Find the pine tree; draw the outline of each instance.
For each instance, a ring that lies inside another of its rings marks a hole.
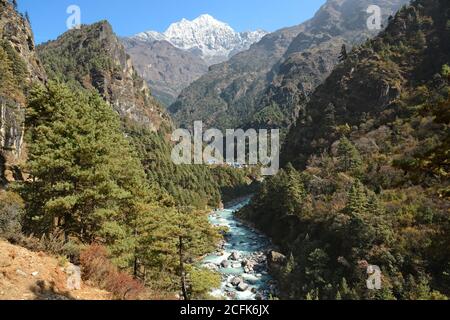
[[[357,216],[365,213],[368,203],[366,194],[365,189],[362,183],[358,179],[351,187],[348,193],[348,198],[347,202],[346,211],[353,216]]]
[[[362,159],[360,154],[354,145],[344,136],[344,137],[340,139],[338,148],[339,166],[342,171],[346,172],[350,171],[357,174],[361,171],[363,163]]]
[[[382,204],[378,198],[375,193],[370,193],[368,197],[367,204],[367,212],[371,214],[373,216],[381,217],[384,214],[385,210]]]
[[[283,197],[282,201],[284,205],[284,213],[289,215],[300,214],[301,209],[303,202],[306,197],[306,192],[305,187],[302,180],[299,172],[293,168],[292,164],[287,164],[285,171],[286,175],[285,176]]]
[[[214,250],[217,241],[219,237],[217,231],[212,228],[209,223],[207,217],[204,213],[196,211],[191,208],[164,208],[158,207],[156,208],[151,206],[146,208],[147,214],[141,214],[143,220],[140,224],[142,227],[138,234],[142,235],[139,239],[139,249],[140,247],[139,259],[143,267],[146,271],[146,278],[153,283],[157,283],[166,290],[174,290],[182,292],[186,300],[191,298],[190,293],[191,280],[187,272],[192,262],[196,258]]]
[[[330,103],[325,110],[325,120],[326,118],[325,125],[330,129],[334,129],[336,126],[336,113],[335,106],[331,103]]]
[[[3,40],[0,44],[0,96],[9,98],[21,102],[25,102],[22,87],[25,81],[25,76],[27,71],[23,61],[14,50],[9,43]]]

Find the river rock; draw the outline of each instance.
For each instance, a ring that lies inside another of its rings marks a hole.
[[[224,268],[228,268],[230,266],[230,262],[228,260],[224,260],[223,262],[222,260],[221,267]]]
[[[236,298],[236,293],[234,292],[228,292],[227,295],[229,298],[234,299]]]
[[[230,259],[233,260],[237,261],[240,257],[239,253],[237,252],[232,252],[231,256],[230,254]]]
[[[208,264],[204,264],[204,267],[209,270],[214,271],[218,271],[219,267],[216,264],[212,263],[206,263]]]
[[[241,283],[243,282],[243,278],[242,280],[240,277],[237,277],[233,278],[230,282],[232,285],[237,286]]]
[[[236,263],[232,264],[232,267],[235,269],[237,269],[241,267],[241,264],[239,263]]]
[[[237,290],[242,292],[246,291],[249,287],[249,285],[243,282],[242,282],[237,286]]]

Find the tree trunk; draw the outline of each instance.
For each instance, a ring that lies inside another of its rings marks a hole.
[[[179,254],[180,264],[181,282],[181,286],[183,297],[185,301],[188,301],[189,299],[186,286],[186,282],[184,266],[183,255],[183,241],[181,235],[179,238]]]

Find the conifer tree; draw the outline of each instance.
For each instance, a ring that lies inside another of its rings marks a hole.
[[[348,194],[348,199],[346,209],[350,214],[355,215],[363,214],[367,208],[367,198],[364,186],[358,179],[351,187]]]
[[[286,181],[284,186],[283,199],[285,214],[292,215],[296,214],[300,214],[301,207],[306,196],[306,191],[299,172],[293,168],[292,164],[288,164],[285,171],[286,175],[285,177]]]
[[[141,249],[139,255],[143,267],[147,272],[147,279],[154,283],[158,283],[166,290],[175,290],[183,293],[185,299],[190,299],[190,294],[191,280],[187,273],[190,265],[195,258],[203,255],[214,250],[215,244],[219,237],[216,231],[211,227],[205,214],[187,207],[172,208],[150,207],[146,208],[147,214],[140,215],[144,219],[140,224],[142,227],[140,231],[139,246]]]
[[[350,171],[357,173],[361,170],[362,166],[362,161],[361,156],[355,146],[345,137],[340,139],[338,149],[339,165],[341,170],[345,172]]]

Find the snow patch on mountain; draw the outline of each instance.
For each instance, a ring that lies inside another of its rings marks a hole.
[[[228,60],[231,56],[237,53],[248,49],[252,44],[262,40],[260,39],[268,33],[262,30],[243,32],[236,32],[232,27],[225,23],[217,20],[208,14],[204,14],[193,20],[182,19],[181,21],[171,24],[167,30],[163,33],[153,31],[149,31],[137,34],[133,38],[138,40],[151,42],[164,40],[181,49],[197,53],[210,65]]]

